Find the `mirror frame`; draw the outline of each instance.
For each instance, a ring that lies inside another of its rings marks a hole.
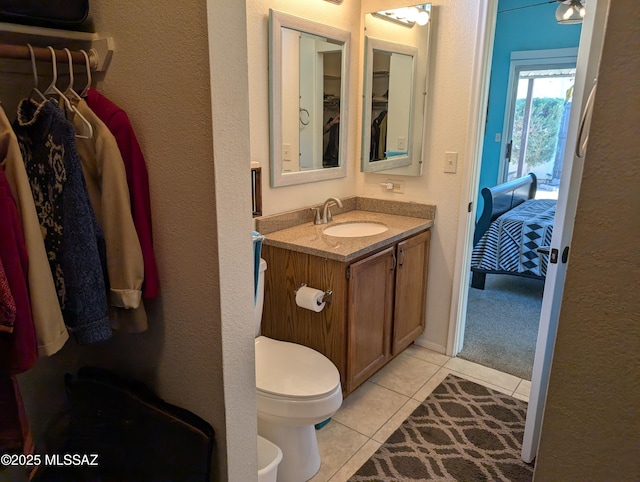
[[[412,165],[414,156],[413,141],[414,119],[416,104],[417,60],[418,48],[391,42],[373,37],[365,36],[365,65],[363,71],[363,112],[361,162],[361,171],[371,173],[394,168]],[[369,161],[371,140],[372,102],[368,100],[372,95],[373,71],[373,60],[374,50],[407,55],[412,56],[412,74],[411,111],[409,115],[409,126],[407,140],[407,156],[396,156],[382,160],[374,161]]]
[[[350,66],[351,36],[350,32],[270,9],[269,14],[269,94],[270,116],[270,149],[271,187],[280,187],[347,177],[348,148],[349,143],[348,134],[348,111],[350,79]],[[342,65],[340,97],[339,166],[329,168],[283,173],[282,130],[282,29],[283,27],[338,41],[343,43]]]

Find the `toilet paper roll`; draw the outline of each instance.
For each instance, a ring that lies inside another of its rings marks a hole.
[[[321,301],[324,296],[324,292],[320,290],[304,286],[299,288],[298,289],[296,295],[296,304],[301,307],[316,312],[322,311],[326,303]]]

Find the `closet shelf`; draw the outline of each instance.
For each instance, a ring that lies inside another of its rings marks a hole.
[[[99,72],[107,70],[114,48],[114,42],[112,37],[102,36],[96,33],[72,31],[0,22],[0,33],[2,37],[2,43],[0,43],[0,59],[30,60],[30,54],[26,44],[30,43],[34,48],[36,59],[40,61],[51,61],[51,55],[46,46],[52,46],[56,51],[56,58],[58,62],[67,62],[67,57],[62,48],[68,48],[72,50],[73,63],[84,65],[86,60],[79,50],[84,49],[89,53],[92,70]]]

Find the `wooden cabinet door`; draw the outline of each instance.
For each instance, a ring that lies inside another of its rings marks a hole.
[[[395,356],[410,344],[424,331],[428,265],[430,236],[430,230],[401,242],[397,246],[397,257],[396,280],[392,354]]]
[[[391,343],[391,328],[393,311],[395,248],[390,247],[350,266],[348,313],[348,351],[347,370],[348,392],[352,391],[385,364],[390,355]]]
[[[267,245],[262,248],[262,257],[267,261],[267,269],[265,273],[265,296],[262,320],[262,334],[275,339],[305,345],[323,354],[335,364],[340,373],[343,390],[346,386],[346,367],[347,363],[346,344],[346,311],[348,287],[345,275],[346,265],[341,262]],[[295,291],[304,283],[318,289],[333,291],[332,302],[327,304],[321,312],[317,313],[297,306],[295,300]]]

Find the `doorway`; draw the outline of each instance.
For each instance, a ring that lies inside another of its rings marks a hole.
[[[477,189],[494,186],[533,172],[539,181],[536,198],[557,199],[572,96],[581,26],[557,25],[554,15],[555,6],[539,3],[516,9],[503,8],[510,3],[499,0],[497,4],[496,23],[491,67],[489,99],[485,123],[482,159]],[[543,280],[504,275],[488,275],[484,291],[467,287],[466,308],[459,316],[463,326],[457,356],[526,379],[531,378],[544,286]],[[482,200],[478,199],[477,217],[482,209]]]
[[[565,188],[559,195],[553,236],[551,242],[551,251],[557,258],[547,272],[531,385],[523,443],[522,458],[525,462],[530,462],[535,458],[540,434],[554,344],[563,293],[564,283],[582,172],[582,163],[589,134],[590,119],[596,93],[597,78],[610,4],[610,0],[594,0],[590,5],[582,26],[573,103],[568,132],[561,183]],[[465,187],[468,197],[461,202],[459,229],[464,235],[459,236],[447,348],[447,355],[454,356],[460,351],[464,333],[464,313],[467,303],[468,263],[471,257],[471,242],[473,235],[475,198],[477,194],[477,180],[480,175],[479,163],[475,161],[466,176]],[[489,0],[486,10],[481,11],[480,26],[477,42],[478,47],[473,78],[474,87],[469,129],[468,151],[473,158],[480,159],[487,140],[482,138],[482,132],[489,132],[486,109],[488,104],[489,67],[492,63],[492,33],[495,27],[497,0]],[[558,256],[562,252],[562,261]]]
[[[533,172],[537,178],[536,199],[558,200],[558,196],[575,76],[575,57],[569,59],[567,64],[562,56],[555,57],[556,62],[544,62],[553,56],[553,51],[542,51],[533,55],[527,51],[527,61],[522,61],[520,52],[513,52],[512,58],[505,116],[503,152],[505,153],[498,178],[500,182],[507,182]],[[484,289],[469,288],[466,315],[466,328],[462,351],[457,356],[529,380],[532,371],[544,286],[543,280],[504,275],[488,275]]]

